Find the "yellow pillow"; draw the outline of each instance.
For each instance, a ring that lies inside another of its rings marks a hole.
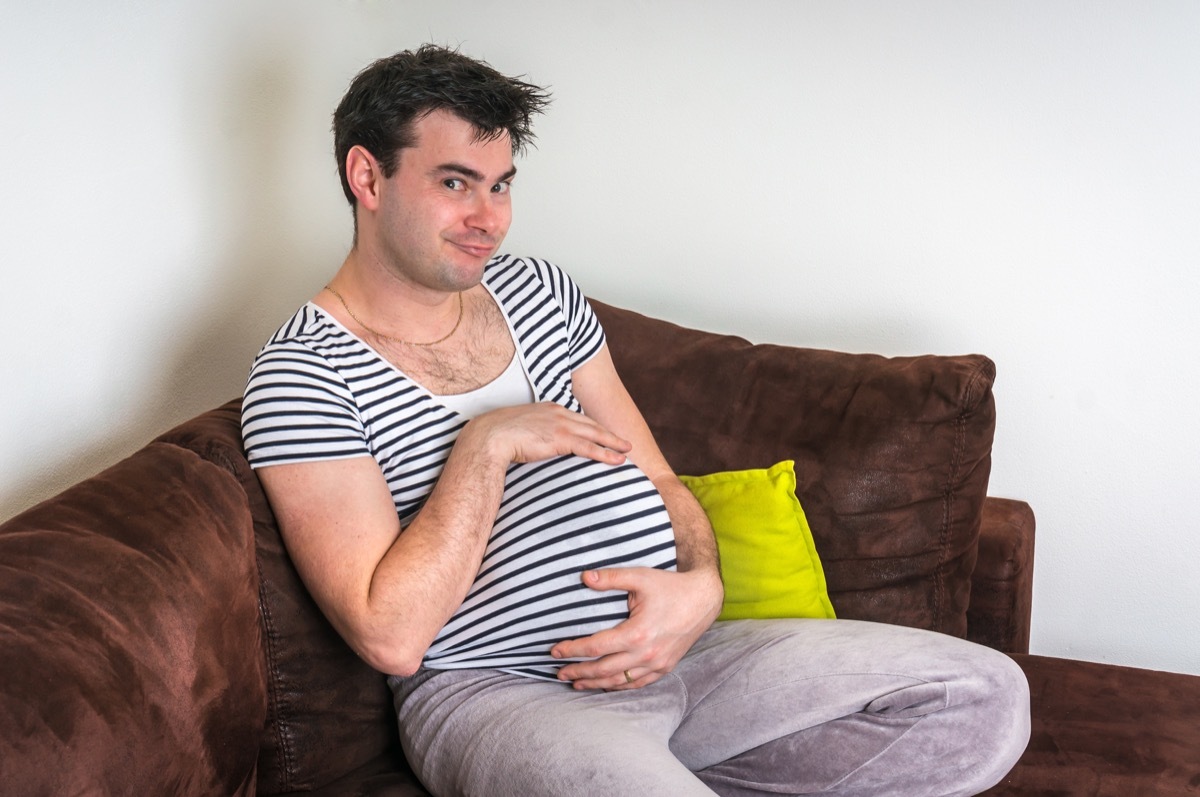
[[[679,477],[697,498],[713,525],[721,560],[726,599],[719,620],[786,617],[831,618],[836,617],[828,595],[824,574],[806,517],[795,494],[796,480],[793,461],[787,460],[766,469],[722,472],[701,476]]]

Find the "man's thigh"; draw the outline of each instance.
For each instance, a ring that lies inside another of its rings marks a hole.
[[[438,797],[453,795],[489,795],[493,797],[584,794],[642,797],[649,795],[714,795],[669,752],[668,739],[683,715],[685,695],[678,680],[670,677],[643,689],[618,692],[576,691],[565,685],[485,670],[424,671],[402,683],[397,691],[397,708],[404,752],[422,781]]]
[[[801,619],[797,620],[752,620],[717,623],[697,643],[675,670],[689,693],[686,714],[671,743],[676,753],[693,771],[701,769],[772,740],[857,713],[882,694],[949,676],[934,648],[940,640],[929,633],[890,625],[838,620]]]
[[[875,777],[872,767],[892,770],[898,781],[928,779],[930,765],[942,754],[948,777],[988,777],[989,761],[976,761],[970,745],[961,745],[959,738],[991,739],[992,752],[981,743],[979,756],[995,758],[997,767],[1010,766],[1027,738],[1028,696],[1017,666],[1001,653],[942,634],[883,624],[838,620],[782,620],[717,623],[694,647],[676,670],[688,693],[687,712],[669,743],[681,762],[722,793],[759,793],[751,784],[762,784],[764,792],[807,793],[836,787],[855,793],[855,780]],[[719,781],[732,773],[748,788],[724,790]],[[897,783],[896,794],[926,793]],[[910,758],[915,772],[898,772]]]

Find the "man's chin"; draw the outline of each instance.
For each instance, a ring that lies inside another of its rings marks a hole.
[[[457,261],[453,264],[447,264],[442,273],[442,281],[449,291],[455,292],[464,291],[474,287],[482,281],[484,269],[491,256],[487,258],[472,258],[470,262]]]
[[[451,245],[452,255],[448,264],[449,270],[462,275],[472,274],[474,282],[478,282],[482,277],[483,269],[495,254],[497,247],[464,247],[460,245]]]

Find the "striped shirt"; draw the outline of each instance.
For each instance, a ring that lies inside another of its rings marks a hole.
[[[596,592],[584,587],[579,576],[586,569],[622,566],[675,567],[674,536],[661,498],[648,478],[630,462],[614,467],[574,455],[509,466],[505,489],[481,567],[464,602],[439,633],[426,653],[424,665],[433,668],[493,668],[550,679],[564,662],[550,658],[549,649],[560,640],[588,636],[628,617],[627,594],[621,591]],[[468,421],[408,377],[311,302],[300,309],[266,344],[252,366],[243,401],[243,438],[251,467],[371,456],[380,464],[403,528],[417,515],[437,480],[459,432]],[[486,266],[483,281],[507,320],[521,364],[538,400],[554,402],[576,412],[583,412],[571,389],[571,373],[591,359],[604,345],[604,332],[579,288],[557,267],[545,261],[500,255]]]

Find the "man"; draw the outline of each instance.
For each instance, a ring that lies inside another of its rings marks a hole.
[[[529,121],[549,101],[543,91],[453,51],[427,46],[374,63],[356,77],[334,116],[335,148],[344,190],[355,214],[355,243],[338,272],[263,348],[248,381],[243,410],[243,436],[299,573],[323,612],[363,659],[391,677],[405,752],[424,783],[437,795],[973,794],[995,783],[1019,757],[1028,736],[1028,696],[1021,672],[1004,656],[953,638],[897,627],[842,621],[714,622],[723,600],[715,544],[705,515],[668,466],[612,365],[599,324],[576,286],[555,265],[496,254],[510,223],[514,160],[530,137]]]

